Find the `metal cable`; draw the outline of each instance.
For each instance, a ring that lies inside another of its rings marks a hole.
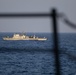
[[[63,14],[59,14],[58,17],[63,20],[66,24],[67,25],[73,28],[74,29],[76,29],[76,24],[72,23],[67,17],[66,15],[62,13]]]

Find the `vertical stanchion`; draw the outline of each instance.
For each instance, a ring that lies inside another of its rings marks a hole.
[[[54,45],[54,49],[55,61],[56,73],[56,75],[61,75],[60,70],[60,64],[59,55],[59,51],[58,40],[58,36],[57,23],[57,14],[56,9],[53,9],[52,11],[52,15],[51,19],[52,17],[53,27],[53,35]]]

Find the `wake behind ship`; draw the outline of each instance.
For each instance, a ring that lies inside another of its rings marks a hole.
[[[3,36],[3,40],[42,40],[43,41],[48,39],[44,37],[45,38],[41,38],[34,36],[36,35],[32,36],[27,36],[23,34],[23,35],[18,34],[14,34],[13,37],[8,37],[10,36],[4,37]]]

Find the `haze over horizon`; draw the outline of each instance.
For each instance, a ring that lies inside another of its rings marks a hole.
[[[76,0],[71,1],[67,0],[68,1],[64,0],[63,1],[59,0],[17,0],[19,1],[14,0],[10,1],[11,0],[0,0],[0,13],[43,13],[41,12],[46,13],[50,13],[52,9],[52,8],[56,8],[58,13],[63,13],[68,17],[70,21],[76,24],[76,18],[75,13],[76,15],[76,10],[74,9],[76,6]],[[48,17],[46,18],[0,18],[0,32],[35,32],[33,33],[38,32],[47,32],[45,33],[49,32],[52,32],[52,22],[50,18]],[[76,30],[71,28],[64,23],[63,20],[59,19],[58,20],[58,25],[59,29],[58,27],[60,33],[76,33]]]

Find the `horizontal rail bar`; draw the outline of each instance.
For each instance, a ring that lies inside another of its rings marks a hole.
[[[17,14],[13,13],[0,13],[0,18],[3,17],[50,17],[52,15],[48,13],[30,13],[32,14],[28,13],[17,13],[19,14],[15,13]]]

